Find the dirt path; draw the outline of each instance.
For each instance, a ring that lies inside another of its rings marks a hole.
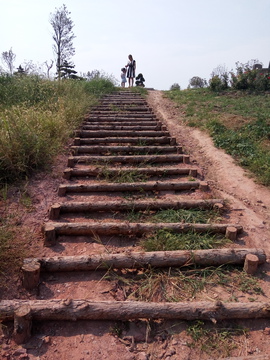
[[[35,323],[35,335],[26,347],[18,347],[2,336],[3,345],[0,354],[3,359],[58,360],[74,359],[79,360],[105,359],[112,360],[153,360],[157,359],[174,360],[189,360],[210,359],[207,355],[198,352],[187,345],[188,339],[184,333],[187,324],[183,321],[177,323],[169,321],[153,324],[146,321],[129,322],[128,326],[111,321],[81,321],[62,323],[52,321],[47,323]],[[200,179],[208,182],[216,197],[229,200],[231,208],[230,221],[243,226],[245,230],[245,246],[263,248],[269,257],[270,251],[270,190],[255,183],[244,170],[234,164],[232,158],[214,147],[211,139],[199,130],[185,126],[182,119],[184,110],[175,106],[172,102],[164,98],[161,91],[150,91],[147,100],[157,116],[167,126],[170,133],[190,156],[192,163],[198,167]],[[104,250],[104,245],[98,242],[92,243],[81,242],[60,244],[52,249],[43,247],[43,238],[40,231],[41,223],[49,221],[48,212],[51,205],[58,201],[57,191],[59,186],[63,181],[62,174],[67,165],[69,150],[68,146],[65,154],[60,156],[51,174],[41,174],[29,181],[28,191],[31,197],[33,208],[28,212],[24,212],[20,220],[22,233],[31,231],[30,241],[27,236],[28,256],[45,256],[83,254],[89,251],[97,254]],[[89,298],[97,300],[112,300],[112,284],[110,280],[100,281],[99,271],[86,274],[69,274],[68,283],[65,275],[60,275],[58,279],[52,274],[45,275],[38,294],[34,292],[27,293],[21,286],[18,278],[2,298],[38,299],[48,299],[55,297],[60,299],[75,298]],[[245,321],[242,325],[251,329],[250,337],[241,344],[238,356],[270,354],[269,339],[270,320]],[[267,301],[270,291],[266,282],[264,286],[265,294],[264,301]],[[123,295],[119,289],[113,289],[119,301]],[[266,274],[270,274],[268,262],[264,267]],[[17,209],[19,205],[15,200],[10,206]],[[133,250],[135,245],[131,244],[127,251]]]
[[[269,256],[270,252],[270,189],[255,183],[249,176],[248,172],[237,166],[231,156],[227,155],[223,150],[218,149],[213,145],[213,141],[208,135],[197,129],[185,126],[183,122],[183,109],[177,107],[168,99],[164,98],[162,92],[158,91],[150,91],[148,98],[149,104],[168,127],[170,134],[176,138],[178,143],[182,145],[186,152],[191,155],[191,159],[198,163],[201,170],[201,174],[209,183],[212,189],[214,189],[221,198],[228,199],[235,212],[235,215],[250,235],[249,246],[263,247]]]

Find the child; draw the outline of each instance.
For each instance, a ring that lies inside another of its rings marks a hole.
[[[126,68],[122,68],[121,71],[121,87],[125,87],[125,83],[127,82],[126,75]]]

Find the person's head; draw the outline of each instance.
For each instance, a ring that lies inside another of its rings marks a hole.
[[[133,59],[132,55],[130,54],[128,57],[131,62]]]
[[[121,71],[125,73],[126,72],[126,68],[122,68]]]

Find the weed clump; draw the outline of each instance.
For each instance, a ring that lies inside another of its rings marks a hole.
[[[106,79],[88,81],[67,80],[60,82],[45,80],[38,76],[25,76],[21,77],[1,75],[0,82],[0,106],[0,183],[11,182],[27,177],[35,170],[42,170],[51,165],[53,158],[63,149],[63,145],[73,133],[80,124],[84,115],[89,107],[94,104],[101,95],[114,90],[114,84]]]
[[[209,249],[221,247],[228,243],[230,241],[223,236],[225,235],[207,233],[203,234],[197,233],[191,230],[185,233],[174,233],[168,230],[164,229],[148,235],[140,241],[140,246],[146,251],[165,251],[186,250],[190,250]]]

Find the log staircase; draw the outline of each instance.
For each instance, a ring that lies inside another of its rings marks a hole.
[[[168,229],[172,232],[179,233],[188,231],[221,233],[234,241],[242,230],[242,226],[225,222],[208,224],[139,222],[126,220],[126,212],[155,211],[163,209],[205,209],[214,208],[221,213],[224,207],[224,200],[211,198],[208,184],[201,177],[196,166],[190,163],[189,156],[169,133],[141,95],[130,91],[121,91],[105,97],[90,112],[81,127],[76,133],[67,166],[64,172],[64,179],[58,191],[59,201],[50,207],[50,221],[43,225],[44,246],[52,248],[66,242],[93,241],[98,238],[102,242],[104,237],[114,237],[120,245],[124,237],[133,243],[126,249],[122,246],[114,253],[90,253],[63,255],[25,259],[22,269],[24,286],[31,291],[37,287],[44,272],[85,271],[92,271],[96,269],[119,269],[123,268],[138,269],[146,267],[182,267],[193,264],[202,266],[207,265],[218,266],[225,263],[243,264],[248,256],[255,261],[256,265],[266,262],[265,252],[261,249],[234,248],[188,251],[131,251],[141,237],[159,230]],[[145,318],[156,319],[162,318],[218,320],[226,318],[269,317],[268,306],[264,303],[244,303],[201,302],[167,303],[128,301],[93,301],[89,299],[58,299],[1,301],[0,312],[2,320],[14,320],[15,327],[14,333],[18,343],[26,342],[30,335],[30,320],[46,320],[109,319],[120,320]]]

